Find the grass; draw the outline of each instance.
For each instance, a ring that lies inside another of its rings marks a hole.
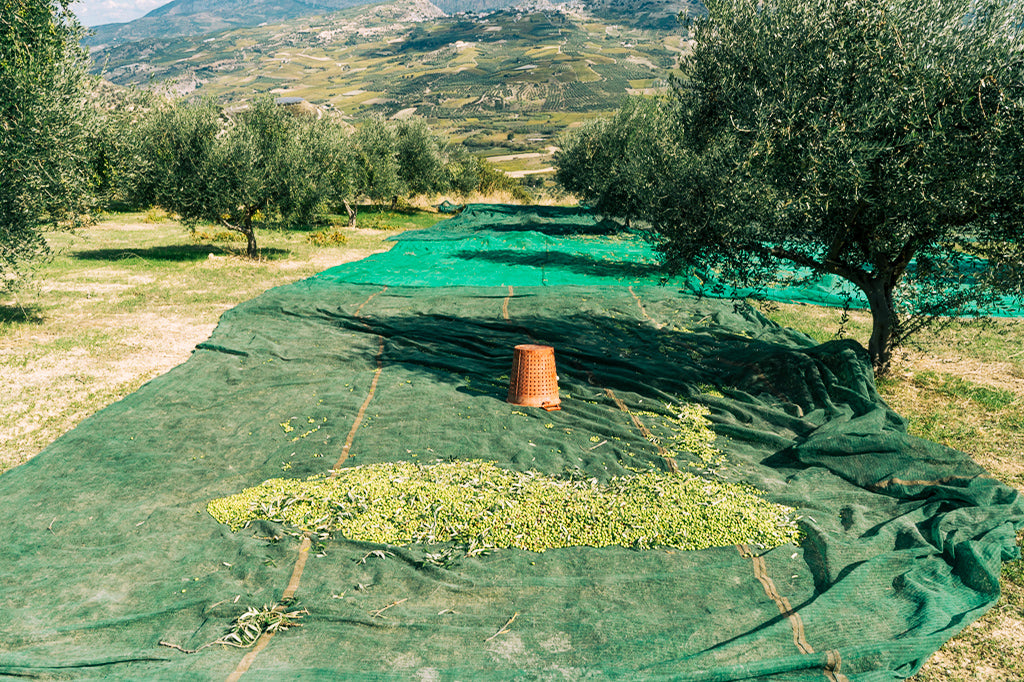
[[[268,289],[300,279],[339,263],[358,259],[390,247],[385,239],[403,230],[429,226],[443,217],[432,211],[411,208],[393,212],[362,206],[356,230],[333,224],[327,232],[342,238],[308,239],[317,232],[257,230],[262,257],[255,262],[243,257],[244,244],[226,237],[215,226],[200,226],[193,236],[179,223],[160,211],[109,215],[94,226],[74,232],[47,235],[55,255],[41,267],[32,285],[10,297],[0,299],[0,462],[0,473],[27,460],[89,415],[138,389],[142,384],[187,359],[193,347],[208,337],[223,311]]]
[[[889,375],[876,381],[880,394],[894,410],[908,419],[910,433],[968,453],[998,479],[1024,492],[1024,320],[973,321],[964,319],[935,332],[926,331],[898,354],[898,361]],[[1004,563],[1000,582],[1002,595],[996,606],[983,618],[969,626],[934,655],[913,679],[917,682],[999,682],[1024,679],[1024,659],[1019,655],[1024,642],[1024,559]],[[778,323],[803,331],[820,342],[833,339],[841,325],[841,311],[811,306],[783,305],[768,314]],[[870,330],[870,315],[852,310],[844,334],[866,345]],[[1024,533],[1019,534],[1017,543],[1024,545]]]

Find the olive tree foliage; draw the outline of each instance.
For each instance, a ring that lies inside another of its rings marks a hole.
[[[192,225],[203,216],[207,205],[211,179],[213,149],[222,126],[220,108],[208,100],[192,103],[173,104],[166,102],[154,109],[141,123],[137,129],[137,143],[131,148],[130,167],[125,173],[133,178],[132,203],[140,205],[156,205],[179,214]]]
[[[568,191],[586,200],[598,212],[630,222],[637,217],[648,222],[664,211],[668,217],[681,208],[675,186],[678,177],[689,171],[679,163],[689,157],[681,151],[677,133],[675,101],[662,97],[632,97],[609,119],[594,119],[561,140],[561,149],[556,156],[556,180]]]
[[[137,209],[153,205],[151,186],[144,192],[136,174],[146,166],[141,157],[139,129],[163,102],[158,96],[147,90],[116,87],[99,81],[91,94],[91,111],[86,131],[86,145],[90,177],[91,193],[100,206],[110,209]]]
[[[485,160],[481,159],[475,159],[475,172],[478,177],[477,191],[484,195],[501,194],[507,194],[514,200],[526,204],[532,203],[534,198],[519,180],[512,177]]]
[[[346,150],[336,130],[328,121],[295,116],[269,99],[258,99],[245,109],[229,116],[211,102],[169,104],[157,110],[142,126],[134,174],[137,180],[137,198],[151,198],[153,203],[180,215],[190,227],[202,220],[210,221],[246,236],[248,257],[257,258],[259,253],[256,238],[257,225],[271,223],[286,227],[314,224],[325,216],[338,185],[346,182]]]
[[[665,176],[643,184],[645,175],[619,177],[629,188],[623,210],[634,210],[657,230],[668,265],[714,267],[735,284],[757,287],[774,281],[781,265],[806,267],[816,275],[840,275],[862,291],[870,305],[873,327],[868,349],[877,370],[885,371],[893,348],[940,315],[953,317],[994,303],[999,292],[1020,295],[1022,213],[1024,209],[1024,6],[1015,0],[707,0],[707,14],[689,22],[694,48],[682,61],[664,128],[672,138],[663,143]],[[619,128],[631,129],[620,113]]]
[[[33,260],[49,253],[41,231],[47,225],[74,225],[88,208],[88,173],[82,144],[88,109],[85,100],[86,82],[86,56],[79,44],[82,32],[67,0],[0,0],[0,290],[9,289],[24,281]]]
[[[406,193],[410,195],[426,195],[438,193],[448,188],[448,178],[445,171],[446,157],[441,139],[432,133],[422,119],[407,121],[400,121],[396,127],[396,151],[399,177]]]
[[[474,191],[494,191],[496,171],[460,146],[451,145],[430,130],[422,119],[389,121],[379,117],[372,117],[361,124],[351,138],[351,155],[350,164],[354,193],[378,204],[390,199],[393,208],[399,196],[432,195],[450,191],[464,197]],[[505,181],[501,188],[511,191],[514,184],[522,192],[521,184],[502,175]]]
[[[158,205],[181,216],[190,227],[205,219],[245,235],[248,255],[258,256],[255,231],[259,224],[274,224],[285,228],[314,225],[342,209],[348,214],[350,228],[356,224],[356,199],[366,198],[375,203],[390,200],[393,206],[401,194],[429,194],[450,190],[465,194],[481,186],[489,178],[485,164],[457,148],[451,149],[421,121],[387,121],[378,117],[368,119],[353,134],[327,116],[299,116],[267,99],[258,99],[245,108],[230,114],[211,101],[179,102],[129,99],[133,104],[107,114],[113,126],[131,121],[131,135],[117,128],[99,136],[97,147],[104,150],[94,158],[97,182],[107,184],[109,195],[132,206]]]
[[[356,194],[367,197],[371,202],[378,203],[388,199],[394,200],[405,191],[400,172],[397,144],[397,136],[395,127],[382,118],[374,116],[363,122],[351,137],[353,160],[353,182]]]
[[[445,186],[451,191],[463,197],[467,196],[475,190],[480,189],[483,178],[482,169],[484,162],[471,154],[462,145],[449,148],[448,162],[444,167],[445,179]]]

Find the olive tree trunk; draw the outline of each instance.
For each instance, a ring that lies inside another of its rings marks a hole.
[[[872,331],[869,341],[868,349],[875,372],[880,375],[886,373],[890,367],[892,346],[899,324],[899,320],[893,301],[893,291],[894,287],[890,286],[881,278],[873,278],[860,286],[867,297],[872,317]]]
[[[258,259],[259,255],[254,231],[250,224],[243,226],[242,233],[247,237],[247,248],[246,253],[247,257],[254,260]]]
[[[246,253],[247,257],[254,260],[258,259],[259,255],[254,229],[252,225],[252,219],[258,209],[245,210],[242,223],[237,225],[230,223],[225,220],[220,221],[228,229],[242,234],[246,237],[247,243]]]
[[[347,200],[344,200],[343,203],[344,208],[348,216],[348,227],[353,229],[356,225],[357,209],[352,206]]]

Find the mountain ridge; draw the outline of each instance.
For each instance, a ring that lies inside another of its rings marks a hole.
[[[130,22],[103,24],[91,28],[82,43],[93,50],[115,47],[128,42],[201,35],[234,29],[258,27],[370,5],[366,0],[173,0]],[[586,9],[608,15],[616,15],[626,23],[645,24],[647,28],[672,29],[679,12],[696,3],[689,0],[571,0],[565,3],[554,3],[547,0],[434,0],[433,5],[446,15],[465,13],[483,13],[506,9],[555,11],[563,7]]]
[[[104,24],[93,27],[83,43],[90,48],[102,48],[140,40],[186,36],[196,36],[230,29],[253,27],[330,13],[349,8],[367,5],[367,0],[173,0],[130,22]],[[518,0],[439,0],[434,4],[445,14],[464,12],[484,12],[513,6]]]

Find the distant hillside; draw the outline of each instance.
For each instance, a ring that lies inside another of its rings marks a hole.
[[[117,85],[150,88],[181,97],[207,96],[232,107],[242,106],[256,97],[299,97],[336,118],[355,124],[373,114],[391,118],[419,117],[474,153],[494,160],[498,167],[537,184],[552,171],[552,152],[564,130],[619,107],[627,95],[663,92],[680,56],[689,48],[685,34],[675,17],[680,4],[647,0],[601,0],[593,8],[580,0],[554,5],[546,0],[529,0],[528,6],[450,15],[428,0],[396,0],[315,14],[260,26],[237,27],[199,35],[161,36],[93,49],[94,71]],[[451,11],[454,3],[473,3],[481,0],[437,0]],[[178,5],[182,12],[213,0],[192,0],[192,5]],[[165,8],[162,17],[173,16],[171,8]]]
[[[683,35],[677,23],[671,31],[637,28],[591,14],[578,6],[544,10],[505,9],[487,14],[447,17],[429,0],[398,0],[258,27],[232,29],[198,36],[150,39],[93,50],[94,68],[114,83],[162,88],[183,96],[196,91],[222,99],[245,100],[257,94],[298,96],[352,115],[368,111],[391,115],[402,111],[438,119],[455,119],[472,114],[509,116],[529,112],[584,112],[613,110],[627,93],[663,88],[683,46]]]
[[[226,30],[284,23],[291,20],[327,14],[343,9],[367,5],[366,0],[173,0],[135,21],[101,25],[92,28],[92,34],[83,41],[90,49],[113,47],[126,43],[181,37],[194,37]],[[438,0],[432,3],[445,14],[480,13],[513,8],[541,11],[549,11],[556,8],[585,9],[606,17],[615,17],[626,25],[670,30],[676,26],[679,12],[691,5],[699,6],[699,2],[686,0],[573,0],[567,3],[554,4],[548,0]]]
[[[196,36],[229,29],[275,24],[298,18],[314,16],[368,4],[366,0],[172,0],[134,21],[96,26],[84,42],[90,47],[113,46],[128,42],[184,36]],[[446,14],[465,12],[484,12],[513,6],[518,0],[440,0],[436,5]]]
[[[675,17],[685,5],[673,0],[573,0],[555,5],[547,0],[520,0],[518,7],[493,10],[485,5],[498,0],[395,0],[316,13],[261,25],[240,26],[196,35],[164,35],[109,44],[92,49],[93,70],[115,85],[143,87],[182,97],[206,96],[231,107],[241,107],[256,97],[296,97],[337,119],[355,125],[372,115],[394,118],[420,117],[450,140],[532,186],[552,186],[553,154],[565,130],[618,108],[627,95],[663,92],[680,56],[689,49],[686,34]],[[215,0],[180,0],[157,11],[146,21],[169,21],[179,16],[195,22]]]
[[[610,17],[618,17],[624,24],[650,29],[679,30],[679,15],[683,12],[703,12],[704,8],[701,0],[586,0],[586,8],[597,16]]]
[[[440,0],[434,3],[447,14],[453,14],[470,12],[477,13],[487,12],[499,9],[509,8],[522,3],[516,0]]]
[[[92,28],[93,34],[84,41],[89,47],[110,46],[135,41],[183,36],[196,36],[229,29],[280,23],[291,19],[333,12],[344,8],[365,4],[367,0],[175,0],[157,8],[141,18],[130,22],[101,25]]]

